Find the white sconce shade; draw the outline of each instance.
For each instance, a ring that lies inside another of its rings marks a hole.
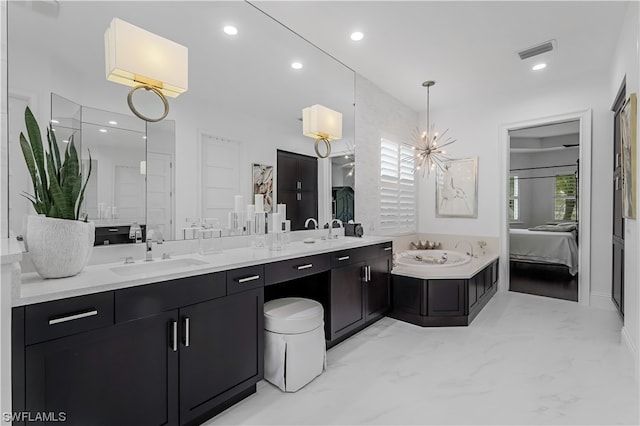
[[[321,105],[317,104],[303,109],[303,134],[308,137],[321,139],[329,141],[342,139],[342,114]]]
[[[139,166],[140,174],[142,175],[146,175],[147,171],[147,165],[145,160],[141,160],[143,161],[140,161]]]
[[[129,86],[135,86],[142,84],[158,88],[165,96],[176,97],[188,89],[188,48],[172,41],[133,25],[118,18],[114,18],[105,33],[105,52],[106,78],[111,81]]]

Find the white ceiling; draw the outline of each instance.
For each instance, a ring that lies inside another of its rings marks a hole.
[[[523,86],[541,89],[550,82],[569,79],[583,73],[605,72],[609,65],[628,3],[617,1],[474,1],[470,2],[442,1],[251,1],[257,6],[302,36],[315,44],[417,111],[425,111],[425,92],[420,83],[426,80],[435,80],[438,84],[431,89],[431,110],[457,103],[464,98],[476,98],[500,91],[517,90]],[[531,68],[541,57],[521,61],[516,52],[552,39],[557,40],[557,50],[546,55],[547,69],[533,73]],[[360,42],[352,42],[348,36],[355,30],[362,31],[366,37]]]
[[[472,98],[476,99],[503,91],[518,90],[524,86],[543,89],[547,84],[572,78],[581,73],[604,73],[608,69],[628,3],[616,1],[512,1],[508,2],[488,1],[252,1],[251,3],[417,111],[425,111],[425,90],[421,85],[426,79],[438,82],[431,90],[431,111]],[[69,2],[9,2],[9,41],[12,47],[18,43],[47,52],[66,62],[76,65],[97,78],[103,79],[104,67],[102,37],[111,17],[117,16],[186,45],[190,48],[190,90],[183,97],[200,96],[204,98],[242,104],[237,108],[277,111],[272,102],[282,105],[289,99],[294,107],[284,115],[294,122],[305,101],[300,97],[315,89],[308,97],[325,104],[324,96],[340,97],[335,109],[347,111],[351,101],[349,73],[325,63],[321,68],[319,54],[300,40],[288,38],[283,29],[264,20],[252,7],[236,0],[232,2],[150,2]],[[515,52],[551,39],[557,40],[557,51],[545,55],[548,68],[534,73],[530,68],[538,59],[521,60]],[[229,22],[239,24],[240,36],[235,40],[225,39],[220,32],[221,26]],[[288,63],[299,56],[307,63],[302,73],[292,73]],[[257,93],[258,88],[267,95],[247,101],[239,95]],[[352,42],[349,36],[356,29],[365,34],[361,42]],[[326,83],[323,88],[303,83],[319,79]],[[311,80],[297,80],[306,73]],[[244,60],[236,59],[240,51]],[[346,83],[329,83],[341,79]],[[228,84],[234,80],[241,86]]]

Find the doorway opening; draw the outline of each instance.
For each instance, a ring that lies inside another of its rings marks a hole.
[[[547,124],[510,131],[509,206],[509,269],[510,273],[509,290],[519,292],[574,301],[578,301],[578,271],[579,267],[578,250],[580,229],[578,207],[580,124],[577,119],[568,122]]]
[[[501,232],[502,279],[499,288],[503,291],[508,290],[577,301],[588,306],[590,290],[590,218],[591,118],[591,110],[514,123],[502,127],[504,183],[502,193],[503,210]]]

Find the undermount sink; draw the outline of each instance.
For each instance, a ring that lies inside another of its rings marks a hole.
[[[201,260],[190,258],[182,258],[184,259],[161,260],[157,260],[135,264],[126,265],[110,268],[112,272],[122,276],[139,275],[166,272],[176,269],[187,267],[207,264],[207,262]]]

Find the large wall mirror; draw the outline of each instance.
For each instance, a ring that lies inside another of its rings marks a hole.
[[[87,158],[88,137],[99,142],[100,124],[87,122],[88,112],[119,114],[120,121],[138,120],[140,130],[107,128],[107,133],[120,133],[119,141],[92,148],[92,155],[97,164],[94,198],[87,200],[87,213],[101,220],[133,220],[136,208],[118,201],[114,166],[121,162],[122,182],[128,174],[132,181],[144,179],[145,191],[136,198],[146,206],[141,223],[161,228],[166,239],[183,238],[193,219],[205,217],[215,210],[223,223],[226,212],[233,210],[235,195],[241,195],[247,205],[253,199],[253,168],[255,164],[276,167],[277,150],[314,155],[312,140],[302,135],[301,110],[307,106],[321,104],[343,114],[343,140],[332,143],[335,153],[345,153],[354,141],[354,72],[287,29],[248,2],[159,1],[153,3],[153,13],[149,13],[149,2],[46,2],[15,1],[8,3],[8,55],[10,180],[10,229],[16,234],[21,234],[20,191],[29,189],[28,181],[21,182],[18,173],[24,166],[17,143],[23,120],[24,106],[30,105],[42,128],[54,114],[71,118],[67,125],[71,131],[85,121],[86,131],[82,132],[83,158]],[[189,90],[177,98],[171,99],[168,120],[146,126],[128,110],[126,99],[129,88],[106,80],[104,68],[104,33],[114,16],[189,47]],[[218,163],[223,166],[215,173],[208,173],[203,153],[215,145]],[[332,185],[321,184],[331,180],[320,177],[320,203],[331,204]],[[64,113],[49,102],[52,93],[71,101]],[[330,205],[321,205],[319,214],[326,223],[332,210]],[[233,37],[222,32],[225,25],[236,25],[239,33]],[[104,218],[107,205],[115,208],[116,217]],[[140,174],[142,161],[146,161],[146,174]],[[302,63],[302,69],[291,68],[293,62]],[[331,167],[320,168],[331,173]]]

